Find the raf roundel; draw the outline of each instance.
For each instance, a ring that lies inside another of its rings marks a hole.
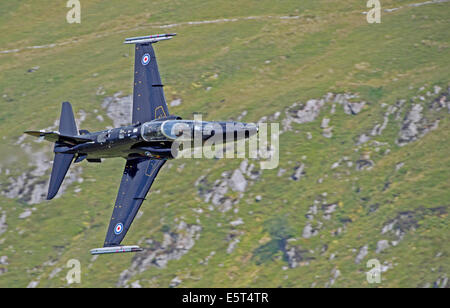
[[[142,65],[148,65],[150,61],[150,56],[147,52],[146,54],[144,54],[141,61],[142,63]]]
[[[115,227],[114,229],[114,233],[117,235],[121,234],[123,230],[123,225],[122,223],[118,223]]]

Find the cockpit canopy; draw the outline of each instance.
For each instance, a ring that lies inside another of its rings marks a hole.
[[[169,120],[162,122],[158,121],[152,122],[147,122],[142,124],[141,131],[142,138],[146,141],[173,141],[178,138],[186,139],[190,140],[193,132],[194,126],[196,126],[202,127],[201,123],[197,122],[194,125],[194,121]]]

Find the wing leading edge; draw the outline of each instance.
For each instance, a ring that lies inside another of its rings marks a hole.
[[[144,159],[129,159],[126,164],[113,212],[105,240],[104,247],[110,247],[119,246],[129,229],[155,178],[165,162],[164,160]]]

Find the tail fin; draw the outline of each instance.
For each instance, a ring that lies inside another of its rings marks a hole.
[[[74,154],[56,153],[57,148],[61,145],[58,141],[55,144],[55,154],[49,187],[48,191],[47,200],[52,199],[57,193],[61,185],[73,159],[75,155]],[[59,132],[64,135],[74,136],[78,136],[78,133],[72,108],[69,102],[64,102],[62,105],[62,109],[60,119]]]
[[[59,132],[63,135],[75,136],[78,135],[78,132],[71,104],[68,102],[63,102],[62,107],[61,115],[60,117]]]

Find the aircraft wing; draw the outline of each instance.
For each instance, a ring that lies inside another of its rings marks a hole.
[[[118,193],[106,237],[104,247],[109,247],[118,246],[124,238],[132,223],[154,180],[165,161],[145,158],[139,158],[137,159],[128,159],[125,168]]]
[[[135,48],[135,59],[133,105],[132,120],[132,124],[142,123],[156,119],[163,118],[169,116],[169,112],[166,103],[162,84],[155,54],[153,47],[151,43],[136,43]]]

